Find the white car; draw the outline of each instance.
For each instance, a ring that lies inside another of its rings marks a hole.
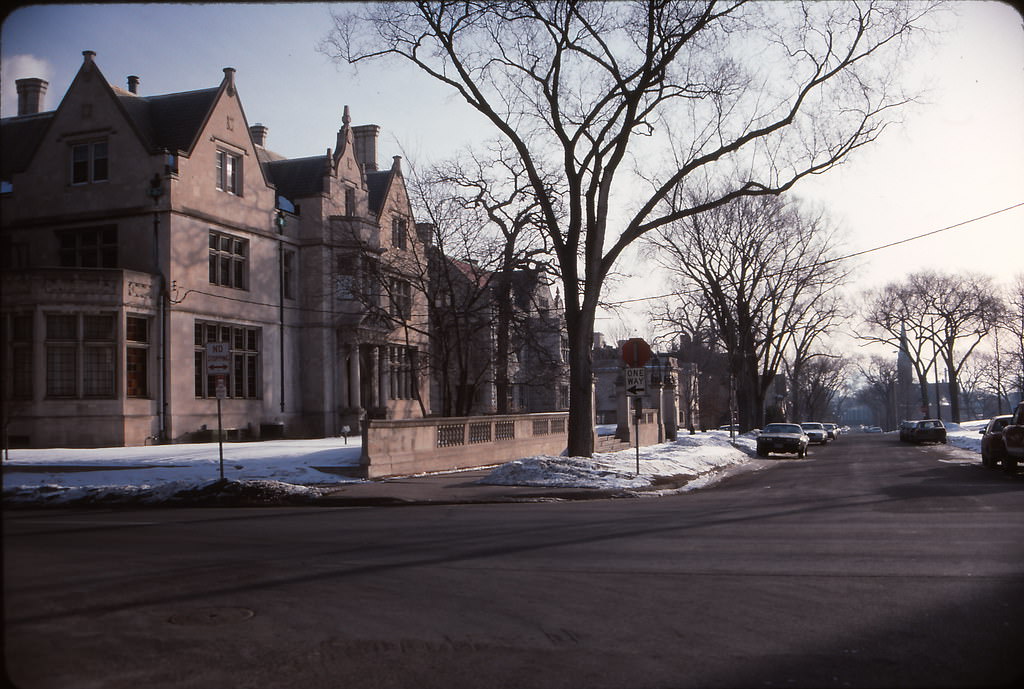
[[[828,434],[822,423],[814,422],[806,422],[799,424],[808,437],[810,443],[820,444],[824,445],[828,443]]]

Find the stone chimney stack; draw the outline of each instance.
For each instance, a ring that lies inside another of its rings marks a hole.
[[[259,123],[250,126],[250,132],[253,143],[265,148],[268,131],[268,127]]]
[[[137,76],[132,75],[127,77],[128,89],[130,93],[134,94],[138,94],[138,87],[141,79]]]
[[[48,87],[48,82],[39,78],[27,78],[16,80],[16,86],[18,98],[18,116],[36,114],[42,111],[43,98]]]
[[[363,164],[364,168],[368,171],[377,171],[377,140],[380,129],[378,125],[363,125],[352,128],[354,139],[355,155],[359,162]]]

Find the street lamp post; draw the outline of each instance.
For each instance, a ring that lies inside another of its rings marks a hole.
[[[279,242],[279,328],[280,332],[279,341],[280,404],[280,409],[283,415],[285,408],[285,310],[286,280],[291,278],[285,274],[285,247],[283,237],[287,219],[283,210],[277,209],[274,218],[274,224],[280,237]]]
[[[165,282],[160,261],[159,210],[159,203],[165,192],[162,179],[159,173],[154,174],[145,193],[153,200],[153,245],[152,249],[153,267],[153,273],[157,282],[156,296],[158,304],[159,338],[159,353],[158,412],[159,426],[157,434],[157,442],[162,443],[166,440],[166,377],[167,373],[166,356],[167,315]]]
[[[652,360],[652,370],[651,377],[652,387],[657,397],[657,408],[658,412],[657,416],[658,438],[659,443],[665,442],[664,407],[663,382],[664,380],[664,368],[662,360],[660,356],[655,354]]]

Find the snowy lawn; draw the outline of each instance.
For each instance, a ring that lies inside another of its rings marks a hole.
[[[184,491],[183,497],[194,495],[194,491],[212,490],[221,475],[218,443],[78,449],[40,449],[10,450],[10,460],[3,463],[3,495],[5,501],[61,503],[85,499],[95,501],[138,500],[142,502],[163,502]],[[334,438],[233,443],[223,443],[224,476],[235,491],[261,491],[272,496],[291,494],[301,497],[315,497],[323,491],[322,486],[358,480],[346,477],[341,473],[358,465],[362,440],[357,437],[348,439]]]

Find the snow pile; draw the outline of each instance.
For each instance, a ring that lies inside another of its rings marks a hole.
[[[701,477],[708,479],[713,474],[723,475],[722,471],[742,465],[758,469],[765,464],[753,459],[755,441],[752,435],[741,436],[733,446],[726,432],[713,431],[692,436],[683,435],[675,442],[640,448],[638,474],[636,449],[632,449],[611,453],[595,453],[593,458],[541,455],[513,461],[499,466],[479,482],[488,485],[576,488],[624,491],[653,488],[665,482],[661,479],[672,477],[684,478],[687,486],[705,485],[707,480],[694,484],[692,480]]]
[[[964,422],[960,424],[949,422],[943,422],[947,430],[947,443],[958,447],[980,453],[981,451],[981,440],[982,436],[980,432],[986,427],[988,420]]]
[[[219,446],[215,443],[118,448],[13,450],[3,466],[3,498],[8,503],[62,504],[294,504],[313,500],[341,482],[360,481],[351,475],[358,464],[361,449],[359,439],[327,439],[224,443],[224,480],[220,480]],[[640,475],[636,471],[635,449],[596,455],[592,458],[539,456],[511,462],[495,468],[481,484],[576,488],[633,492],[652,495],[704,486],[735,468],[755,469],[768,464],[754,458],[754,435],[742,436],[732,443],[727,432],[714,431],[695,435],[682,435],[677,441],[640,449]]]
[[[75,449],[68,448],[13,450],[3,465],[3,498],[9,502],[78,503],[159,503],[185,499],[218,503],[244,501],[255,503],[312,499],[321,492],[316,486],[359,480],[345,475],[358,465],[361,447],[359,439],[323,438],[308,440],[287,440],[223,444],[224,482],[220,481],[220,449],[217,443],[160,445],[156,446]]]

